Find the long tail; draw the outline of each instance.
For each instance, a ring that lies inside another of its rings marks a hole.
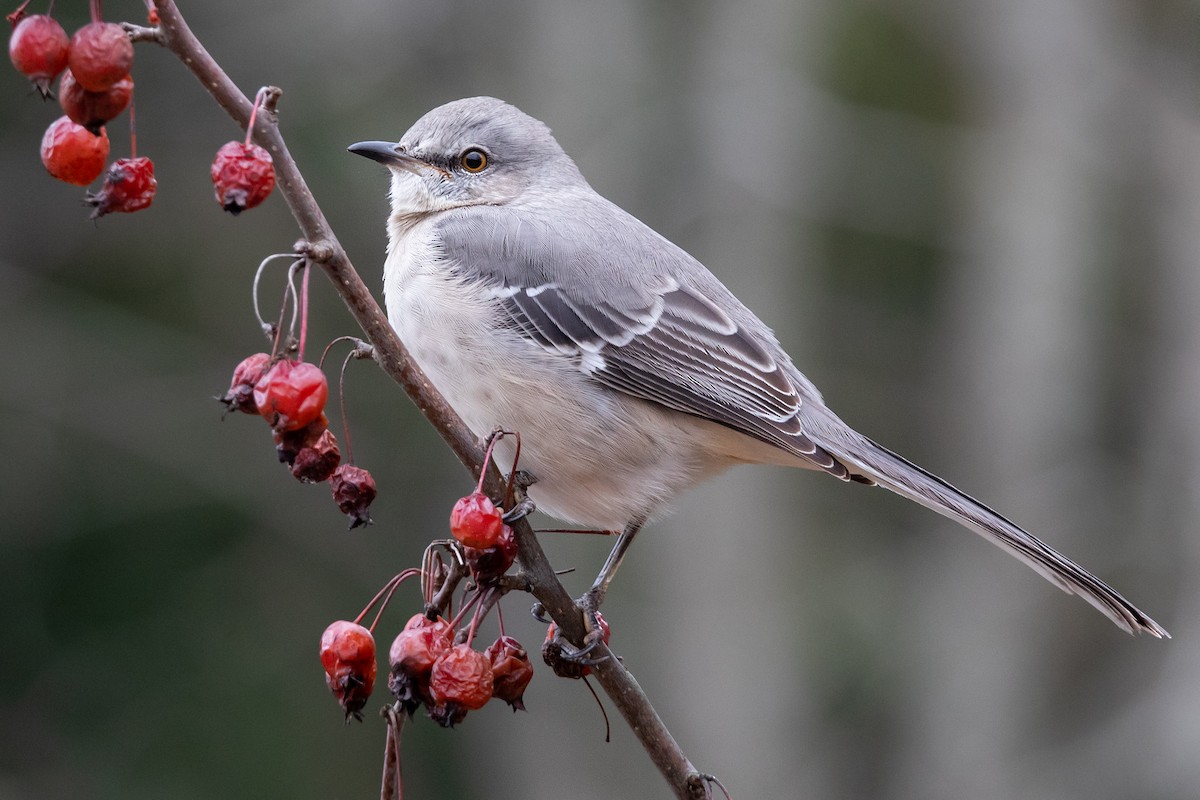
[[[963,493],[943,480],[856,432],[831,415],[820,414],[805,420],[805,427],[819,444],[849,467],[885,487],[968,527],[1030,566],[1041,575],[1070,594],[1077,594],[1104,614],[1120,627],[1131,633],[1147,633],[1159,638],[1171,638],[1168,632],[1100,579],[993,510]]]

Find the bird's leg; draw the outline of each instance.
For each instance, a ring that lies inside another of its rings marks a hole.
[[[589,636],[599,630],[595,623],[595,614],[603,603],[610,585],[618,570],[626,553],[631,545],[634,538],[643,525],[643,519],[629,522],[623,530],[591,587],[577,602],[584,614],[584,622],[588,625]]]
[[[575,654],[576,659],[582,660],[603,641],[604,635],[597,617],[598,612],[607,594],[609,587],[637,533],[642,528],[643,520],[638,519],[626,525],[589,590],[576,601],[582,612],[584,624],[587,631],[582,646]]]
[[[591,659],[588,655],[606,639],[598,617],[599,606],[603,603],[609,587],[624,557],[644,521],[639,519],[626,525],[596,578],[591,588],[575,602],[581,611],[586,631],[581,647],[577,648],[563,638],[561,632],[543,645],[543,658],[560,677],[580,677],[587,674],[587,667],[600,663],[606,656],[599,659]],[[534,604],[533,615],[540,620],[545,621],[540,604]]]

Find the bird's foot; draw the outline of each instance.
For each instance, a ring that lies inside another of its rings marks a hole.
[[[560,677],[581,678],[589,674],[593,667],[611,658],[607,652],[595,655],[597,648],[609,641],[610,627],[598,609],[599,602],[604,597],[593,589],[586,593],[575,602],[582,615],[586,634],[578,646],[566,639],[554,622],[546,619],[544,609],[539,602],[531,610],[536,619],[550,624],[542,650],[543,661]]]

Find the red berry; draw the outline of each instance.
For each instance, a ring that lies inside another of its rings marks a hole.
[[[326,376],[317,366],[308,362],[282,360],[275,363],[263,376],[254,387],[254,400],[259,413],[277,430],[289,431],[301,429],[318,418],[322,414],[328,395],[328,386]]]
[[[484,651],[490,662],[493,674],[493,696],[509,704],[514,711],[525,710],[523,702],[523,693],[533,677],[533,668],[526,651],[517,640],[508,636],[501,636]]]
[[[95,207],[90,218],[95,219],[108,213],[119,212],[133,212],[146,208],[152,203],[157,187],[157,182],[154,176],[153,164],[149,158],[140,157],[129,159],[118,159],[110,166],[100,191],[96,193],[88,193],[84,202]]]
[[[453,536],[465,546],[482,549],[494,546],[498,541],[502,533],[503,523],[501,512],[485,494],[474,492],[458,500],[453,507],[450,518],[450,526]]]
[[[340,452],[336,439],[330,430],[325,429],[315,442],[299,450],[292,464],[292,475],[303,483],[318,483],[329,479],[340,463]]]
[[[218,400],[225,406],[227,411],[239,411],[249,414],[259,414],[253,396],[253,388],[266,372],[270,364],[270,355],[266,353],[256,353],[246,358],[238,364],[234,371],[229,390]]]
[[[266,150],[259,146],[238,141],[230,141],[219,149],[211,167],[211,173],[216,199],[223,209],[236,216],[240,212],[258,205],[270,194],[276,183],[272,157]]]
[[[129,75],[125,76],[106,91],[100,92],[93,92],[83,89],[69,69],[62,73],[59,88],[58,98],[61,107],[72,120],[98,135],[104,123],[115,118],[124,111],[129,104],[132,97],[134,83]]]
[[[332,623],[322,634],[320,646],[320,658],[326,674],[326,682],[346,713],[347,721],[352,715],[361,719],[360,711],[371,694],[376,676],[375,643],[370,631],[356,623],[342,620]]]
[[[79,29],[71,38],[68,61],[68,65],[81,87],[92,92],[105,92],[130,73],[134,55],[134,47],[129,37],[119,24],[108,22],[92,22]]]
[[[513,530],[508,525],[502,525],[501,533],[495,545],[485,548],[464,547],[464,556],[476,581],[483,582],[495,579],[504,574],[514,562],[517,552],[517,545]]]
[[[453,630],[444,619],[431,620],[422,613],[412,617],[392,643],[389,653],[390,674],[389,679],[389,688],[397,699],[411,715],[420,704],[433,702],[429,692],[429,678],[434,662],[452,646]]]
[[[42,162],[51,175],[58,179],[75,185],[86,186],[96,179],[103,171],[109,152],[109,142],[106,131],[102,129],[99,136],[95,136],[63,115],[51,124],[44,134],[41,145]]]
[[[467,710],[481,709],[491,697],[494,678],[489,658],[482,653],[474,650],[466,643],[456,645],[439,657],[433,665],[430,676],[429,690],[436,704],[448,706],[452,704]]]
[[[49,87],[54,78],[67,67],[69,39],[59,23],[47,15],[34,15],[26,17],[16,24],[11,36],[9,46],[10,58],[17,70],[28,77],[44,98],[51,96]]]
[[[351,464],[342,464],[330,478],[332,496],[341,511],[349,516],[351,529],[364,525],[371,524],[372,520],[369,513],[369,507],[377,495],[377,488],[374,480],[368,471]]]

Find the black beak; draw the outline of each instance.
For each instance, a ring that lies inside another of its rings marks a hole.
[[[395,162],[399,156],[396,143],[381,141],[364,141],[349,145],[348,151],[371,159],[384,164],[390,164]]]
[[[400,151],[397,143],[382,141],[364,141],[348,146],[348,151],[371,159],[387,166],[401,169],[411,173],[418,174],[426,170],[432,169],[439,172],[445,172],[430,164]]]

